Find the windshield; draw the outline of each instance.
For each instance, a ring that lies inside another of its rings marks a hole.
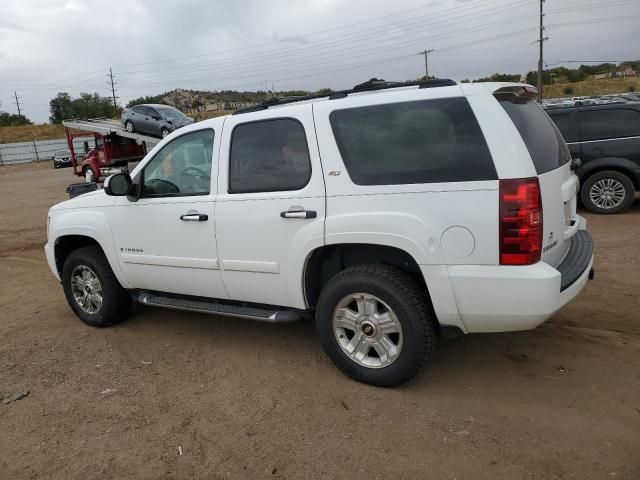
[[[186,116],[182,112],[177,109],[170,107],[156,107],[156,110],[163,116],[169,118],[186,118]]]

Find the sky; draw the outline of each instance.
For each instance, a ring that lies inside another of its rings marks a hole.
[[[18,96],[24,114],[34,122],[48,122],[48,101],[62,90],[76,97],[81,91],[111,95],[108,73],[112,68],[119,104],[143,95],[153,95],[177,88],[212,90],[315,90],[321,88],[345,89],[373,77],[395,80],[416,79],[424,74],[424,57],[417,53],[429,48],[429,75],[457,80],[482,77],[495,73],[525,73],[538,67],[539,0],[305,0],[124,0],[0,0],[0,111],[17,113],[14,91]],[[640,0],[545,0],[545,64],[578,67],[570,61],[620,61],[640,58]]]

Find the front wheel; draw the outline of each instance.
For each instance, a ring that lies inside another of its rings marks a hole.
[[[70,307],[83,322],[91,326],[102,327],[110,326],[123,320],[128,314],[131,304],[131,299],[127,292],[120,285],[102,251],[97,247],[84,247],[72,252],[65,260],[62,273],[62,283],[66,298]]]
[[[587,209],[594,213],[609,214],[614,214],[622,212],[629,208],[633,202],[635,190],[633,183],[629,177],[617,171],[605,170],[594,174],[587,178],[582,188],[581,195],[582,202]]]
[[[169,135],[170,131],[166,128],[162,128],[161,132],[162,138],[167,137],[165,136]]]
[[[95,182],[96,178],[94,173],[92,169],[89,167],[85,167],[84,172],[85,181],[88,183],[93,182]]]
[[[129,120],[125,122],[125,127],[126,131],[130,133],[134,133],[135,131],[135,129],[133,123]]]
[[[415,375],[425,360],[435,348],[437,335],[429,310],[425,291],[404,271],[385,265],[360,265],[346,269],[331,279],[321,292],[316,311],[316,327],[326,353],[341,371],[355,380],[374,385],[388,387],[404,383]]]

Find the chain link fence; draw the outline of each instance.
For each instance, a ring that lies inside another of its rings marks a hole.
[[[35,141],[5,144],[0,144],[0,165],[17,164],[38,161],[52,161],[56,151],[61,151],[68,152],[67,140],[63,139]],[[84,152],[84,141],[88,141],[90,146],[93,146],[93,137],[80,137],[73,140],[74,149],[77,154]]]

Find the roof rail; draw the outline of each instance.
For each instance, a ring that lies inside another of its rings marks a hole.
[[[434,79],[404,82],[394,82],[373,78],[368,81],[357,85],[351,89],[336,91],[329,94],[315,94],[304,96],[300,96],[279,98],[275,97],[267,100],[258,105],[244,108],[235,111],[232,115],[241,114],[265,110],[272,106],[280,105],[284,105],[297,102],[325,98],[332,100],[344,98],[353,93],[359,93],[369,91],[373,91],[412,86],[418,86],[420,89],[450,86],[456,85],[456,82],[450,79]]]

